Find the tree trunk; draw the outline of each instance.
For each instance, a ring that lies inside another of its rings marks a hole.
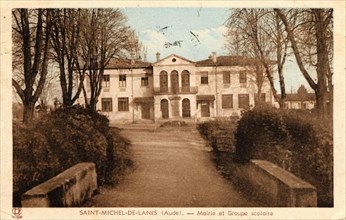
[[[27,103],[25,103],[24,106],[23,118],[23,122],[24,124],[29,125],[31,124],[34,118],[34,106],[35,104],[31,102]]]
[[[317,111],[320,117],[325,118],[326,116],[326,102],[325,98],[326,92],[326,79],[328,60],[328,53],[326,45],[325,29],[324,20],[324,16],[323,9],[313,9],[314,17],[316,18],[315,25],[316,30],[317,50],[317,66],[316,71],[318,80],[316,84],[305,68],[301,57],[299,51],[292,28],[291,28],[285,15],[281,11],[280,9],[274,9],[278,14],[281,19],[285,25],[286,30],[292,46],[293,51],[295,55],[298,66],[311,88],[315,91],[316,99],[316,103]]]
[[[327,114],[326,97],[327,88],[326,87],[326,77],[328,73],[328,54],[326,40],[324,23],[325,15],[323,9],[316,9],[312,10],[314,11],[316,19],[315,25],[316,29],[317,49],[317,68],[316,68],[318,80],[317,87],[316,95],[318,96],[316,101],[317,103],[317,107],[318,113],[322,116],[320,117],[326,118]]]
[[[284,109],[285,107],[285,100],[286,99],[282,98],[282,95],[280,99],[279,98],[279,103],[280,109]]]

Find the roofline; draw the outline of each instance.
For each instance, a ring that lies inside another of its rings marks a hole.
[[[178,55],[174,54],[171,54],[167,56],[151,64],[153,65],[151,66],[155,65],[163,60],[164,60],[172,56],[175,56],[179,58],[189,62],[195,64],[196,62],[190,60]]]

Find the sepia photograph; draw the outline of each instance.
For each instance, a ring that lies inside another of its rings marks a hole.
[[[1,219],[45,218],[42,210],[47,210],[46,219],[141,219],[300,219],[308,219],[343,219],[345,215],[345,181],[345,108],[345,62],[344,27],[337,26],[345,16],[345,10],[332,5],[295,5],[264,7],[258,4],[215,5],[207,4],[129,5],[117,3],[87,6],[82,4],[66,5],[56,4],[8,5],[1,10],[7,16],[2,16],[1,63],[8,67],[1,69],[1,87],[8,97],[1,96]],[[321,215],[310,216],[315,211]]]

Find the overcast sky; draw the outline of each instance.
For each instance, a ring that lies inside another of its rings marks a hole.
[[[147,48],[147,61],[152,62],[156,61],[155,55],[158,51],[163,58],[172,54],[176,54],[193,61],[207,59],[212,52],[216,52],[219,55],[227,55],[227,50],[225,50],[225,40],[226,28],[224,25],[230,13],[230,8],[145,8],[122,8],[123,12],[128,16],[128,24],[135,30],[141,41]],[[310,92],[311,90],[296,65],[294,57],[290,57],[286,64],[285,71],[286,91],[289,92],[293,89],[293,93],[303,83]],[[277,89],[279,92],[279,87],[277,83]]]

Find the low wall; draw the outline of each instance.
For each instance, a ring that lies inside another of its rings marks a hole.
[[[21,202],[23,207],[71,207],[80,206],[86,199],[91,197],[97,188],[97,177],[95,165],[94,163],[79,163],[56,176],[41,184],[31,189],[24,194],[23,194]]]
[[[245,185],[250,190],[256,192],[256,195],[270,206],[279,207],[317,207],[317,195],[316,188],[312,185],[306,182],[287,171],[267,161],[259,160],[251,160],[249,163],[237,166],[236,165],[232,171],[233,175],[237,182]]]

